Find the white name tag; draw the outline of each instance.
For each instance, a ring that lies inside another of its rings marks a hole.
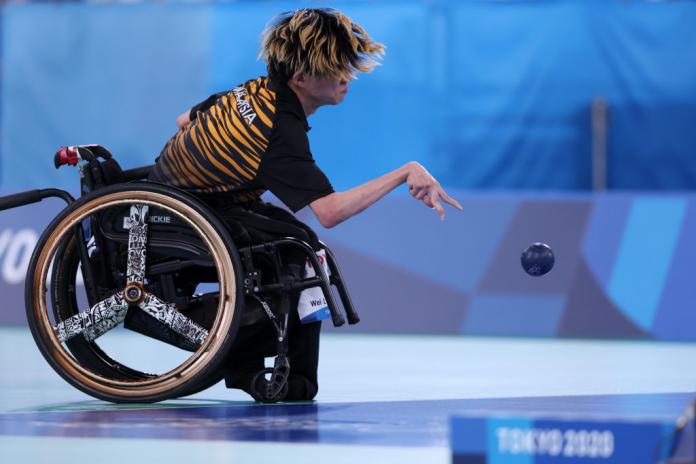
[[[299,318],[301,323],[308,323],[330,318],[331,316],[325,297],[320,287],[313,287],[304,290],[301,292],[298,305]],[[327,276],[331,276],[326,259],[325,250],[321,248],[316,254],[324,269]],[[304,273],[304,278],[314,277],[316,274],[311,262],[307,260]]]

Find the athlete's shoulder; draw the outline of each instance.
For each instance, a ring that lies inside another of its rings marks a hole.
[[[277,87],[267,76],[261,76],[246,81],[240,84],[232,90],[234,92],[235,90],[239,91],[243,89],[247,95],[257,98],[261,98],[268,101],[275,101],[277,94]]]

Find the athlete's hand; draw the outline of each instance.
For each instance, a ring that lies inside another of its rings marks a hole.
[[[178,116],[176,120],[176,124],[180,130],[186,127],[186,125],[190,123],[190,109]]]
[[[408,185],[409,193],[418,200],[423,201],[426,206],[435,209],[441,220],[444,220],[445,212],[440,200],[444,201],[452,206],[461,210],[463,209],[459,203],[448,195],[438,182],[423,166],[416,162],[411,162],[407,164],[408,172],[406,179],[406,184]]]

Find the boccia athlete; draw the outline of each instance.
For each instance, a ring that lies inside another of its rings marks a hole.
[[[444,202],[461,210],[459,203],[450,197],[434,177],[419,163],[412,161],[375,179],[346,191],[336,191],[313,158],[307,134],[309,127],[307,118],[324,105],[336,105],[342,102],[356,73],[370,71],[380,62],[385,46],[374,41],[361,26],[339,11],[327,8],[298,10],[281,14],[271,20],[263,33],[260,54],[267,67],[267,75],[249,80],[228,91],[213,95],[179,116],[176,121],[179,131],[170,138],[157,160],[150,179],[185,189],[201,198],[222,216],[233,206],[285,223],[294,234],[318,249],[316,234],[287,210],[259,200],[264,191],[270,191],[294,213],[308,205],[322,227],[330,228],[361,212],[404,182],[413,197],[436,211],[441,219],[445,217]],[[320,322],[300,324],[297,312],[291,310],[288,330],[290,371],[286,401],[314,399],[318,391],[317,373],[319,353]],[[266,319],[241,327],[225,368],[225,380],[228,387],[242,389],[258,400],[252,381],[274,346],[274,337]],[[305,264],[301,255],[298,259],[297,265]]]

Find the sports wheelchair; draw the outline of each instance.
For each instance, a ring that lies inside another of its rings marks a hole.
[[[321,287],[335,326],[359,321],[333,254],[324,244],[330,277],[325,271],[313,247],[298,238],[286,237],[258,243],[243,234],[232,235],[229,226],[208,205],[183,190],[145,180],[152,166],[122,170],[108,150],[96,144],[61,148],[54,156],[55,168],[67,165],[77,166],[80,173],[80,196],[76,201],[67,191],[51,188],[22,192],[0,198],[0,210],[31,204],[49,197],[59,197],[68,204],[43,231],[29,264],[25,285],[25,301],[28,323],[37,346],[51,367],[71,385],[96,398],[116,403],[155,402],[195,394],[222,380],[221,366],[250,307],[254,307],[273,323],[277,352],[274,367],[261,370],[252,381],[258,401],[275,402],[284,399],[290,367],[288,360],[288,320],[289,314],[288,295],[313,287]],[[148,343],[167,344],[166,367],[136,367],[132,364],[149,347],[138,344],[125,351],[109,340],[108,333],[125,330],[139,332]],[[290,248],[302,251],[317,273],[315,277],[298,276],[284,265],[281,251]],[[345,315],[340,310],[330,287],[337,289]],[[244,230],[243,220],[234,230]]]

